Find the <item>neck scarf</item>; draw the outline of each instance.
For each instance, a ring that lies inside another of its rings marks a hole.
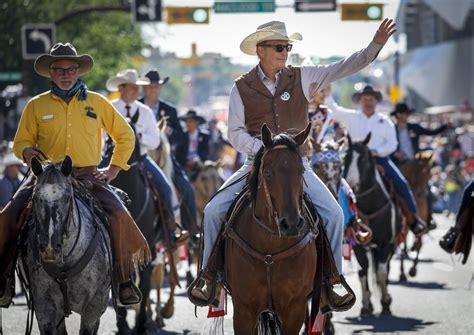
[[[51,92],[55,95],[63,99],[71,98],[72,97],[78,92],[79,92],[78,99],[79,101],[84,100],[87,98],[87,87],[82,80],[78,79],[74,86],[71,89],[67,90],[63,90],[58,87],[53,81],[51,84]]]

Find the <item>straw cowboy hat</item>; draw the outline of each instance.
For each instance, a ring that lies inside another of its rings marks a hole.
[[[118,91],[118,87],[123,84],[147,85],[151,84],[150,83],[150,79],[143,77],[138,78],[138,72],[134,69],[127,69],[119,72],[113,77],[108,80],[106,84],[106,88],[110,91]]]
[[[66,59],[73,60],[79,64],[79,76],[83,75],[89,72],[92,68],[94,64],[93,58],[87,54],[82,55],[78,55],[76,49],[72,44],[68,43],[56,43],[51,49],[49,54],[45,54],[41,55],[35,60],[34,67],[35,70],[39,75],[50,78],[49,70],[52,63],[59,60]]]
[[[265,41],[274,40],[285,40],[291,42],[298,41],[302,41],[302,35],[296,32],[288,36],[284,22],[276,21],[272,21],[262,25],[257,28],[257,31],[249,35],[241,42],[240,47],[241,51],[249,55],[256,55],[256,46],[260,43]]]
[[[155,69],[153,69],[149,71],[144,75],[150,80],[150,83],[159,83],[157,84],[162,85],[166,84],[169,79],[169,77],[164,77],[166,78],[162,79],[161,78],[158,71]]]
[[[362,96],[365,95],[371,95],[378,101],[376,102],[381,102],[382,100],[382,95],[380,91],[378,91],[374,90],[372,86],[368,85],[366,85],[362,90],[353,94],[352,99],[352,100],[354,103],[358,103]]]
[[[193,110],[189,110],[186,114],[180,117],[180,119],[185,121],[189,119],[193,119],[197,121],[200,124],[206,123],[206,122],[205,118],[197,114],[197,112]]]
[[[10,152],[5,155],[3,159],[3,164],[6,168],[8,166],[21,165],[19,166],[23,165],[23,162],[19,159],[12,153]]]
[[[395,107],[395,110],[391,112],[390,116],[395,116],[400,113],[406,113],[410,114],[414,112],[415,111],[414,109],[410,109],[406,103],[397,103]]]

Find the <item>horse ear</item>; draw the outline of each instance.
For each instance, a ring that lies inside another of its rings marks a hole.
[[[43,168],[41,163],[39,159],[35,156],[33,156],[31,160],[31,168],[35,176],[39,176],[43,171]]]
[[[362,144],[367,145],[369,143],[371,136],[371,132],[369,132],[366,137],[362,142]]]
[[[61,172],[67,177],[71,175],[72,171],[72,160],[67,154],[66,156],[62,163],[61,168]]]
[[[312,124],[308,123],[307,127],[296,135],[294,138],[295,141],[298,146],[301,146],[306,140],[308,136],[311,129],[311,125]]]
[[[221,166],[222,160],[223,159],[218,158],[220,159],[218,159],[215,161],[213,161],[213,166],[217,168],[219,168]]]
[[[263,124],[261,132],[262,140],[265,147],[269,147],[272,145],[273,141],[272,139],[273,135],[271,132],[271,131],[267,126],[266,124],[267,123]]]
[[[157,127],[161,132],[164,128],[165,122],[163,118],[162,118],[158,121],[157,126]]]
[[[133,125],[136,124],[139,118],[139,111],[138,109],[132,118],[131,117],[131,122]]]

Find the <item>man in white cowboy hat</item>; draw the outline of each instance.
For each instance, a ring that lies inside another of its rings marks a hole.
[[[112,105],[127,119],[131,119],[138,113],[138,119],[134,125],[136,134],[136,138],[139,142],[140,148],[141,161],[146,171],[150,172],[154,183],[158,192],[166,207],[169,215],[167,222],[171,232],[173,232],[172,238],[180,240],[184,239],[186,235],[175,236],[174,233],[176,228],[171,195],[172,187],[161,169],[151,158],[148,154],[149,150],[156,149],[160,143],[160,136],[155,117],[152,110],[146,105],[138,101],[139,91],[139,85],[150,85],[150,80],[145,77],[139,77],[136,69],[127,69],[119,72],[107,81],[106,86],[108,90],[113,92],[118,91],[121,97],[112,101]]]
[[[386,175],[393,183],[398,194],[400,194],[407,204],[409,209],[413,216],[409,223],[411,229],[415,235],[422,235],[426,230],[426,224],[417,214],[417,208],[415,199],[405,178],[390,158],[390,155],[397,149],[398,143],[395,127],[389,117],[381,113],[376,112],[376,106],[378,102],[382,101],[382,94],[369,85],[367,85],[361,90],[353,94],[352,98],[353,102],[359,104],[360,111],[344,108],[338,105],[329,93],[325,101],[326,105],[333,110],[335,117],[343,126],[347,128],[349,134],[354,141],[363,141],[370,132],[371,136],[368,145],[374,156],[377,164],[383,166]]]
[[[182,198],[181,205],[182,222],[184,227],[195,237],[198,232],[196,203],[194,191],[192,185],[184,171],[184,167],[179,164],[177,160],[177,149],[181,144],[184,138],[184,133],[178,117],[176,108],[170,103],[160,98],[162,87],[169,81],[169,76],[162,79],[157,69],[153,69],[144,74],[150,81],[150,85],[143,86],[144,96],[138,100],[151,108],[157,121],[164,117],[166,118],[167,122],[166,134],[170,142],[173,167],[173,173],[172,178],[174,183]]]
[[[249,172],[253,164],[253,157],[262,147],[262,141],[258,138],[263,124],[267,124],[273,133],[278,134],[292,128],[303,129],[308,125],[308,103],[313,93],[309,92],[310,84],[315,90],[320,90],[329,83],[350,75],[362,69],[372,62],[388,39],[395,31],[395,23],[386,19],[382,23],[367,47],[338,62],[327,65],[296,67],[286,66],[286,61],[295,41],[302,41],[302,36],[298,32],[288,36],[284,22],[272,21],[259,26],[256,31],[245,38],[240,45],[240,50],[246,54],[258,56],[259,63],[254,68],[237,79],[230,93],[228,128],[229,141],[235,149],[248,155],[246,163],[223,185],[221,189],[206,207],[204,218],[204,239],[203,272],[207,271],[207,262],[211,251],[225,218],[226,213],[235,196],[245,186],[245,181],[235,183],[240,177]],[[309,194],[324,222],[339,271],[342,265],[342,241],[343,213],[337,202],[325,186],[313,172],[305,158],[305,192]],[[211,292],[208,281],[204,287],[195,289],[191,294],[199,299],[206,300]]]
[[[20,168],[24,163],[16,157],[12,152],[8,152],[3,158],[3,164],[4,168],[3,173],[3,178],[0,179],[0,210],[4,208],[19,186],[21,181],[19,177],[20,175]]]
[[[33,156],[38,156],[42,151],[54,164],[62,161],[67,155],[71,157],[74,167],[73,174],[75,178],[89,181],[92,185],[92,193],[101,204],[109,219],[114,255],[114,282],[118,287],[120,303],[125,305],[138,303],[141,299],[140,292],[131,279],[134,267],[146,265],[150,259],[150,252],[146,241],[128,211],[107,183],[115,178],[121,169],[128,170],[127,162],[133,150],[135,141],[133,131],[127,122],[105,97],[89,90],[79,77],[88,73],[92,69],[94,62],[90,55],[78,55],[74,46],[69,43],[56,43],[48,54],[41,55],[36,59],[34,67],[38,74],[51,79],[51,90],[32,98],[25,106],[14,141],[13,148],[15,155],[29,165]],[[7,307],[11,302],[11,289],[12,277],[17,251],[16,242],[23,222],[16,223],[34,188],[34,177],[31,173],[0,214],[0,306]],[[110,165],[98,171],[97,166],[101,159],[102,128],[115,140],[116,146]]]

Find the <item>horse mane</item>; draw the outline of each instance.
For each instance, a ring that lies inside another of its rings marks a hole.
[[[290,150],[294,152],[298,152],[298,146],[292,137],[288,134],[282,133],[273,137],[272,141],[273,141],[270,147],[262,146],[255,156],[254,163],[251,172],[250,176],[249,181],[252,202],[253,200],[254,204],[256,199],[258,188],[258,178],[264,152],[278,145],[283,145],[287,146]]]

